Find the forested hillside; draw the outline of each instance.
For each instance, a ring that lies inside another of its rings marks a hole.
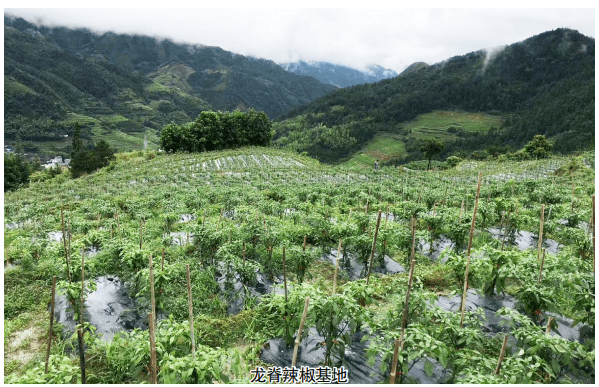
[[[38,152],[65,149],[70,141],[64,140],[64,135],[71,134],[74,122],[82,124],[82,135],[89,139],[105,138],[119,149],[140,149],[145,134],[151,144],[156,145],[159,131],[165,124],[172,122],[180,124],[193,120],[203,110],[216,110],[253,109],[266,112],[272,119],[292,106],[306,103],[335,89],[333,85],[325,85],[313,78],[288,73],[272,61],[242,56],[218,48],[177,43],[152,37],[107,33],[99,35],[85,29],[37,26],[26,21],[5,16],[5,140],[14,141],[20,137],[30,152]]]
[[[450,141],[445,148],[445,155],[458,151],[469,151],[491,147],[519,148],[536,134],[544,134],[555,142],[555,151],[568,152],[594,143],[594,102],[595,40],[572,30],[560,29],[535,36],[523,41],[492,52],[483,50],[452,58],[431,66],[419,62],[395,78],[338,90],[308,104],[291,109],[282,116],[276,126],[275,144],[289,146],[324,160],[335,161],[357,150],[377,133],[384,131],[403,135],[408,151],[416,150],[409,132],[404,130],[405,124],[419,115],[437,110],[484,112],[499,115],[503,121],[503,125],[485,133],[464,133],[457,139]],[[327,143],[327,137],[336,139]]]

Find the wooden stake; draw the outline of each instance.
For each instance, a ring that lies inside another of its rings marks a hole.
[[[404,337],[405,329],[407,325],[407,316],[411,289],[413,282],[413,277],[415,265],[415,218],[413,217],[411,218],[412,240],[412,245],[410,267],[408,286],[406,296],[403,313],[403,316],[401,330],[401,338],[395,340],[395,344],[390,377],[390,384],[394,384],[397,374],[397,369],[398,355],[400,347],[403,351],[404,341]]]
[[[550,317],[547,324],[546,330],[546,334],[550,334],[552,327],[552,323],[554,319],[554,317]]]
[[[243,263],[245,263],[246,259],[246,244],[244,240],[243,245]]]
[[[150,382],[152,384],[157,384],[157,373],[156,348],[155,325],[155,316],[151,311],[149,314],[149,326],[150,348],[150,353],[151,357],[150,368],[151,377]]]
[[[447,206],[446,199],[447,195],[447,191],[448,187],[446,185],[445,187],[445,191],[444,195],[443,204],[445,206]]]
[[[459,224],[461,224],[463,214],[464,210],[464,200],[462,200],[459,219]]]
[[[304,236],[303,246],[303,250],[304,252],[306,248],[307,236],[307,235]]]
[[[501,365],[505,355],[505,351],[507,343],[508,335],[509,334],[505,334],[502,346],[499,357],[497,366],[494,372],[495,375],[498,375],[500,371]]]
[[[142,249],[143,239],[143,220],[144,219],[140,218],[140,250]]]
[[[415,259],[415,230],[416,220],[412,215],[411,220],[411,232],[412,244],[411,249],[410,262]]]
[[[220,216],[218,221],[217,224],[216,231],[218,231],[220,226],[220,223],[222,219],[223,213],[224,208],[221,208]]]
[[[403,313],[402,330],[404,330],[407,324],[407,320],[408,308],[411,290],[413,283],[413,277],[415,266],[415,258],[413,253],[411,257],[408,285],[406,296]],[[415,219],[412,217],[412,235],[414,236],[415,223]],[[412,241],[412,245],[416,244],[415,243],[414,237],[413,237]]]
[[[196,350],[195,346],[194,329],[193,313],[192,298],[191,286],[190,275],[190,267],[188,263],[186,266],[187,281],[188,299],[189,316],[191,339],[192,356],[195,360],[196,353],[195,355]]]
[[[55,294],[56,282],[57,276],[53,276],[52,292],[50,318],[50,323],[48,337],[48,342],[46,355],[45,368],[45,373],[48,373],[49,359],[50,352],[52,339],[53,325],[54,320],[55,298]]]
[[[154,321],[156,321],[156,317],[155,298],[154,282],[153,269],[153,265],[152,256],[150,253],[149,258],[149,265],[150,285],[151,307],[151,311],[153,315]]]
[[[388,204],[386,211],[386,215],[384,227],[385,231],[387,228],[387,224],[389,216],[389,206]]]
[[[68,245],[68,251],[69,263],[72,256],[71,251],[71,228],[70,223],[67,219],[67,227]]]
[[[372,267],[373,263],[374,255],[376,248],[376,242],[381,218],[382,210],[379,210],[378,213],[376,226],[373,241],[370,259],[370,263],[367,278],[366,284],[368,285]]]
[[[283,253],[282,260],[283,267],[284,285],[285,302],[287,305],[288,300],[287,281],[286,275],[286,271],[285,252],[286,248],[284,245],[283,249]]]
[[[593,272],[595,272],[595,195],[592,195],[592,207],[591,228],[592,236],[593,254]]]
[[[164,271],[164,262],[165,254],[165,250],[163,247],[162,251],[161,266],[161,271]]]
[[[82,384],[86,384],[86,369],[84,348],[83,333],[83,322],[84,300],[84,251],[82,248],[81,277],[81,295],[80,300],[81,304],[80,309],[79,323],[80,325],[78,331],[79,350],[80,362],[81,376]]]
[[[540,267],[538,280],[538,284],[540,284],[542,277],[542,272],[544,264],[546,249],[543,249],[543,254],[541,263]]]
[[[338,246],[338,252],[335,265],[335,268],[333,280],[333,290],[332,295],[336,294],[337,281],[339,266],[339,262],[341,254],[342,240],[342,238],[340,238]]]
[[[395,344],[394,349],[392,363],[389,383],[391,384],[395,384],[396,375],[399,350],[400,346],[400,340],[399,338],[395,340]]]
[[[63,242],[65,254],[65,260],[67,268],[67,271],[69,282],[72,282],[70,271],[69,257],[68,255],[67,242],[65,230],[65,226],[63,208],[61,208],[61,220],[62,226]]]
[[[292,360],[292,367],[295,367],[296,363],[298,350],[301,339],[301,336],[304,325],[307,315],[308,308],[310,297],[306,297],[306,298],[303,312],[299,327],[297,336],[295,342],[294,350]]]
[[[501,250],[505,249],[504,248],[506,237],[508,232],[509,232],[510,219],[511,213],[511,209],[508,213],[508,214],[505,227],[505,231],[503,235],[502,240]]]
[[[473,215],[471,226],[467,251],[467,260],[465,272],[464,285],[463,293],[461,303],[461,312],[460,325],[462,328],[464,318],[467,293],[468,285],[468,277],[470,262],[470,258],[473,236],[475,228],[475,223],[478,205],[479,196],[480,192],[480,187],[483,173],[479,172],[477,190]]]
[[[545,206],[543,203],[541,206],[541,212],[540,227],[538,245],[538,261],[540,261],[543,235],[544,216],[544,212]]]

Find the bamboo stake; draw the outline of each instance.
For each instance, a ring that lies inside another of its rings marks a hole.
[[[387,228],[387,224],[389,216],[389,206],[388,204],[386,211],[386,215],[384,227],[385,231]],[[386,241],[385,242],[386,244]]]
[[[120,225],[118,213],[118,209],[115,203],[115,217],[117,225],[117,231],[121,231],[118,229],[120,229]]]
[[[410,257],[412,261],[413,260],[415,259],[415,230],[416,220],[413,215],[411,218],[411,225],[412,227],[411,232],[412,244],[411,249],[411,253]]]
[[[464,200],[462,200],[459,219],[459,224],[461,224],[463,214],[464,210]]]
[[[153,269],[153,265],[152,256],[150,253],[149,258],[149,265],[150,285],[151,307],[151,311],[153,315],[154,320],[156,320],[155,296],[154,282]]]
[[[143,220],[144,219],[140,218],[140,250],[142,249],[143,239]]]
[[[367,198],[367,200],[365,208],[365,214],[367,214],[369,209],[369,198]]]
[[[196,353],[195,355],[196,350],[195,346],[194,329],[193,313],[192,298],[191,288],[190,273],[190,267],[188,263],[186,266],[187,281],[188,299],[189,316],[191,339],[192,356],[195,360]]]
[[[541,210],[540,229],[539,233],[538,250],[538,262],[540,259],[542,244],[543,234],[544,216],[544,212],[545,206],[543,203],[541,206]]]
[[[511,209],[508,213],[508,214],[505,226],[505,231],[503,235],[502,240],[501,250],[503,251],[506,238],[507,234],[509,231],[510,218],[511,214]]]
[[[543,254],[541,263],[540,267],[538,280],[538,284],[540,284],[542,277],[542,272],[544,264],[545,258],[546,249],[543,249]]]
[[[460,326],[463,327],[463,323],[465,311],[465,307],[468,287],[468,276],[470,263],[470,259],[471,249],[473,237],[475,226],[476,215],[478,207],[478,203],[480,191],[480,187],[483,173],[479,172],[478,182],[475,203],[470,232],[467,253],[467,260],[465,272],[464,285],[463,293],[461,303],[461,311]]]
[[[552,327],[552,323],[554,319],[554,317],[550,317],[547,324],[546,330],[546,334],[550,334]]]
[[[286,248],[284,245],[283,250],[282,262],[283,266],[283,272],[284,280],[285,302],[287,305],[288,299],[287,283],[286,272],[286,267],[285,254]]]
[[[57,276],[53,276],[52,292],[50,318],[50,323],[48,337],[48,342],[46,355],[45,368],[45,373],[48,373],[49,359],[50,352],[52,339],[53,324],[54,320],[55,298],[55,292],[56,282]]]
[[[69,282],[73,282],[71,277],[69,259],[68,255],[67,242],[65,230],[64,215],[63,208],[61,208],[61,222],[62,226],[63,242],[65,254],[65,260],[67,268],[67,271]]]
[[[374,255],[376,248],[376,242],[381,218],[382,210],[379,210],[378,213],[376,226],[373,241],[370,259],[370,263],[367,278],[366,284],[368,285],[372,267],[373,263]]]
[[[219,229],[223,214],[223,212],[224,208],[221,208],[221,210],[218,222],[217,223],[216,231],[220,230]]]
[[[243,263],[245,263],[246,259],[246,244],[244,240],[243,245]]]
[[[399,338],[395,340],[395,343],[391,368],[389,384],[395,384],[396,375],[399,350],[400,346],[400,340]]]
[[[413,277],[415,266],[415,219],[413,216],[411,219],[411,229],[412,239],[411,256],[409,277],[407,293],[406,294],[406,298],[404,306],[402,323],[401,330],[401,338],[395,340],[395,344],[390,377],[390,384],[394,384],[397,373],[397,367],[399,348],[403,349],[405,343],[404,338],[405,330],[407,323],[407,317],[411,288],[413,284]]]
[[[447,206],[446,199],[447,195],[447,191],[448,187],[446,185],[445,187],[445,191],[444,195],[443,204],[445,206]]]
[[[338,252],[336,260],[334,275],[333,280],[333,290],[332,295],[336,294],[337,280],[339,267],[339,263],[341,252],[342,242],[342,238],[340,238],[338,248]]]
[[[304,325],[307,315],[308,308],[310,297],[308,297],[310,296],[306,297],[304,308],[298,332],[295,342],[294,350],[292,360],[292,367],[295,367],[296,363],[298,350],[301,338],[301,336]]]
[[[157,375],[156,348],[155,325],[155,316],[151,311],[149,314],[149,325],[150,347],[150,353],[151,357],[150,368],[151,375],[150,384],[157,384]]]
[[[83,322],[84,300],[84,251],[82,248],[81,279],[81,295],[80,299],[81,303],[79,320],[80,326],[78,330],[79,352],[80,360],[81,376],[82,384],[86,384],[86,369],[84,348],[83,335]]]
[[[415,266],[415,257],[412,253],[411,257],[409,277],[405,303],[404,305],[402,325],[402,331],[404,330],[407,324],[407,320],[408,308],[411,290],[413,283],[413,277]],[[415,237],[414,239],[415,231],[414,233],[415,225],[415,220],[416,219],[412,218],[412,251],[414,251]]]
[[[304,252],[306,248],[307,236],[307,235],[304,236],[303,246],[303,250]]]
[[[68,245],[68,251],[69,261],[72,256],[71,251],[71,226],[69,221],[67,219],[67,227]]]
[[[507,343],[508,335],[509,334],[505,334],[498,362],[497,366],[494,372],[495,375],[498,375],[500,371],[501,365],[505,355],[505,351]]]
[[[593,272],[595,272],[595,195],[592,195],[592,207],[591,228],[592,236],[593,254]]]

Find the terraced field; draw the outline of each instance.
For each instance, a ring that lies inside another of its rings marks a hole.
[[[296,154],[265,148],[247,148],[218,152],[167,155],[155,152],[121,153],[109,167],[72,181],[64,175],[5,194],[4,271],[5,383],[76,383],[82,380],[80,351],[84,351],[87,383],[193,383],[310,382],[309,375],[331,381],[357,383],[399,382],[438,383],[516,383],[595,382],[594,247],[593,237],[594,154],[515,163],[465,162],[453,170],[428,172],[391,168],[365,171],[362,167],[329,166]],[[48,374],[45,368],[53,275],[58,280]],[[85,328],[81,344],[76,337],[81,315]],[[159,320],[151,331],[150,314]]]

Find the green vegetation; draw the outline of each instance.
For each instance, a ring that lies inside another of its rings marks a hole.
[[[30,171],[26,162],[24,162],[20,156],[13,154],[4,154],[4,192],[16,189],[27,184],[29,179]]]
[[[137,134],[151,131],[158,135],[162,127],[171,123],[181,125],[194,119],[203,111],[212,110],[232,111],[236,109],[247,110],[253,108],[275,117],[291,106],[308,102],[333,90],[334,86],[322,84],[314,79],[289,73],[270,61],[249,58],[231,53],[215,47],[197,47],[144,36],[120,35],[109,33],[98,35],[89,30],[58,27],[37,26],[22,19],[14,19],[5,15],[5,57],[4,134],[6,143],[12,143],[19,139],[34,142],[36,154],[45,157],[68,154],[70,141],[63,141],[65,135],[72,136],[72,125],[78,121],[82,127],[82,138],[95,142],[100,140],[96,132],[111,136],[109,143],[119,151],[142,150],[142,143],[136,140]]]
[[[379,160],[383,162],[394,158],[398,158],[405,156],[406,150],[405,145],[398,135],[389,133],[379,133],[373,139],[366,143],[364,147],[348,160],[340,164],[350,167],[358,167],[356,166],[371,168],[376,160]]]
[[[55,328],[48,375],[43,372],[48,324],[46,311],[53,274],[76,302],[81,287],[64,281],[81,267],[76,252],[96,249],[98,254],[85,256],[85,277],[90,280],[109,274],[129,283],[141,314],[146,317],[150,307],[148,256],[152,255],[157,307],[161,315],[156,334],[159,383],[250,383],[250,370],[263,363],[259,356],[263,344],[274,337],[293,343],[307,295],[311,298],[303,335],[313,328],[322,336],[322,361],[338,366],[355,344],[356,330],[365,338],[369,362],[360,366],[384,373],[374,381],[387,381],[395,340],[401,336],[407,272],[372,273],[368,286],[362,272],[356,280],[340,265],[336,293],[332,295],[334,266],[326,256],[342,240],[341,260],[359,264],[370,255],[378,210],[393,214],[380,224],[374,258],[376,269],[385,258],[405,265],[411,250],[410,219],[415,215],[416,267],[399,367],[401,382],[414,382],[412,366],[424,363],[425,372],[452,383],[547,383],[590,380],[594,374],[594,333],[579,342],[562,337],[569,322],[560,319],[558,334],[545,334],[548,316],[558,314],[594,330],[594,304],[593,247],[587,224],[591,217],[594,171],[584,165],[595,156],[591,151],[576,158],[559,156],[508,163],[498,161],[462,161],[449,170],[417,172],[385,167],[370,173],[342,166],[328,166],[296,153],[266,148],[254,147],[216,152],[166,154],[154,152],[119,153],[110,166],[75,180],[55,178],[5,193],[5,295],[5,383],[77,382],[80,374],[77,358],[69,354],[75,339],[61,336],[62,327]],[[150,347],[148,331],[139,328],[120,333],[108,344],[91,329],[85,333],[88,383],[143,383],[149,380]],[[468,237],[476,193],[476,172],[483,172],[468,280],[471,291],[516,305],[496,312],[468,309],[462,327],[459,313],[439,307],[441,301],[462,294]],[[556,252],[546,252],[541,278],[536,243],[523,251],[510,241],[524,231],[538,233],[541,204],[545,205],[544,236],[564,245]],[[494,374],[503,335],[489,334],[489,312],[506,323],[500,327],[510,338],[500,374]],[[279,283],[258,297],[249,291],[260,281],[283,277],[283,248],[286,252],[287,296]],[[72,258],[67,265],[63,243],[47,237],[61,228],[61,208],[69,230]],[[190,265],[196,357],[192,357],[187,298],[186,265]],[[430,260],[427,244],[444,236],[455,242],[438,259]],[[234,288],[243,299],[238,314],[227,313],[237,300],[231,295]],[[505,243],[491,235],[489,228],[502,229],[508,237]]]
[[[197,152],[210,151],[243,146],[269,146],[272,137],[271,128],[272,124],[265,112],[257,112],[251,109],[247,112],[236,111],[232,113],[224,112],[202,112],[195,121],[180,126],[170,124],[162,128],[160,142],[163,149],[168,152]]]
[[[415,138],[431,137],[438,137],[442,139],[455,139],[459,136],[469,132],[474,133],[478,132],[483,134],[489,131],[493,127],[497,128],[501,126],[502,119],[498,116],[479,112],[475,113],[471,112],[449,111],[445,111],[441,110],[419,115],[414,120],[404,123],[403,128]]]
[[[538,134],[544,135],[555,144],[554,151],[564,153],[594,148],[594,40],[569,29],[559,29],[535,36],[507,47],[488,62],[486,53],[482,50],[453,58],[431,66],[417,66],[393,79],[340,89],[305,105],[293,108],[278,118],[274,140],[275,145],[306,152],[322,161],[336,162],[357,151],[378,132],[390,132],[402,135],[406,145],[407,157],[397,160],[396,164],[422,159],[417,142],[420,138],[435,137],[446,141],[446,147],[439,157],[444,158],[449,156],[468,157],[474,152],[485,152],[490,155],[516,151]],[[356,142],[341,149],[330,149],[322,146],[322,140],[311,133],[319,126],[325,126],[334,132],[346,127]]]
[[[107,141],[103,140],[98,141],[92,149],[85,148],[81,137],[81,132],[79,124],[75,122],[72,146],[72,157],[70,165],[71,174],[75,179],[85,173],[90,173],[100,168],[108,166],[109,162],[114,158],[113,154],[115,151],[111,148]]]

